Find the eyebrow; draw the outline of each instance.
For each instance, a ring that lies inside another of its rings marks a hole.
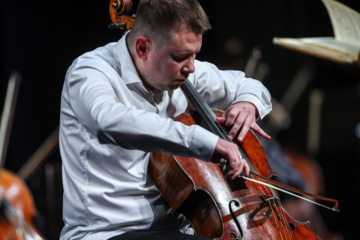
[[[193,54],[197,55],[200,51],[199,49],[198,51],[192,52],[186,52],[186,51],[182,53],[177,53],[173,55],[175,55],[184,57],[187,56],[192,56]]]

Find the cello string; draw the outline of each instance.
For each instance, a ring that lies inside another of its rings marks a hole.
[[[290,227],[290,224],[287,217],[286,216],[285,212],[282,206],[282,204],[279,197],[277,197],[276,200],[277,204],[279,207],[280,213],[282,218],[284,222],[284,226],[282,226],[286,229],[285,230],[288,234],[289,236],[290,234],[290,239],[293,239],[293,234],[292,236],[291,231],[289,227]],[[270,187],[271,191],[275,191],[271,188]]]
[[[281,202],[279,198],[276,199],[276,200],[279,207],[279,208],[281,215],[281,216],[284,220],[285,224],[284,223],[285,230],[288,234],[289,236],[290,234],[290,238],[293,239],[291,232],[291,230],[287,227],[291,225],[290,224],[287,219],[285,213],[285,211],[283,210]]]
[[[284,236],[286,240],[287,239],[292,239],[292,234],[291,236],[289,231],[288,233],[286,226],[285,229],[285,233],[283,237],[283,231],[281,231],[281,227],[282,229],[284,228],[284,224],[279,224],[279,220],[277,216],[275,211],[276,207],[277,206],[273,206],[271,202],[269,200],[269,207],[271,210],[271,215],[274,220],[276,224],[276,229],[277,227],[281,239],[284,239]],[[259,184],[256,186],[263,192],[265,192],[263,188],[263,185]],[[271,189],[265,187],[265,190],[270,192],[272,194],[268,194],[275,196]],[[252,177],[248,179],[251,179],[255,181],[254,177]],[[274,199],[277,199],[277,197],[274,197]],[[290,238],[288,238],[288,235],[290,235]],[[246,177],[242,177],[244,178]],[[245,180],[247,179],[243,179]]]
[[[293,239],[293,237],[291,233],[287,227],[289,225],[287,221],[287,218],[285,218],[283,208],[282,210],[282,205],[280,200],[272,189],[273,188],[268,188],[263,185],[263,180],[260,178],[259,180],[255,180],[252,176],[251,180],[252,179],[255,181],[259,181],[259,186],[257,187],[261,188],[266,187],[264,188],[271,192],[272,196],[276,196],[272,199],[278,203],[273,206],[270,202],[269,205],[270,209],[271,207],[272,218],[273,216],[274,220],[276,223],[277,228],[281,238],[282,239],[285,237],[285,239]],[[280,213],[277,211],[276,210],[276,205],[279,207]],[[279,218],[279,214],[282,216],[280,216],[283,220],[282,222]],[[285,236],[284,237],[283,235],[283,231],[284,233]],[[280,221],[280,224],[277,222]],[[280,228],[282,229],[284,230],[280,230]]]

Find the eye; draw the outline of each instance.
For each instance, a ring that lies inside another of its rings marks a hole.
[[[187,56],[181,56],[171,55],[172,59],[175,61],[179,63],[185,60],[186,60]]]

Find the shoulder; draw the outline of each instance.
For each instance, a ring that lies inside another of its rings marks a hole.
[[[236,70],[223,70],[221,69],[216,65],[212,63],[206,61],[202,61],[196,60],[194,64],[195,64],[195,72],[189,77],[192,82],[216,81],[227,81],[243,79],[245,78],[245,76],[244,72]]]
[[[101,47],[99,47],[91,51],[85,53],[76,58],[72,64],[72,66],[88,66],[86,65],[93,66],[105,65],[109,64],[112,65],[115,60],[113,48],[113,47],[117,44],[113,42]]]

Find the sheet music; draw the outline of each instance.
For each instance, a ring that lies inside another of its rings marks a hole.
[[[335,38],[339,41],[344,41],[342,42],[351,43],[360,46],[360,14],[354,10],[350,8],[339,2],[331,0],[322,0],[324,4],[328,11],[330,18],[334,31]]]
[[[356,56],[359,54],[360,50],[360,45],[356,45],[352,43],[345,43],[337,40],[332,37],[318,37],[314,38],[301,38],[298,40],[308,44],[313,44],[331,49],[338,51],[341,51],[345,53],[352,53]]]

